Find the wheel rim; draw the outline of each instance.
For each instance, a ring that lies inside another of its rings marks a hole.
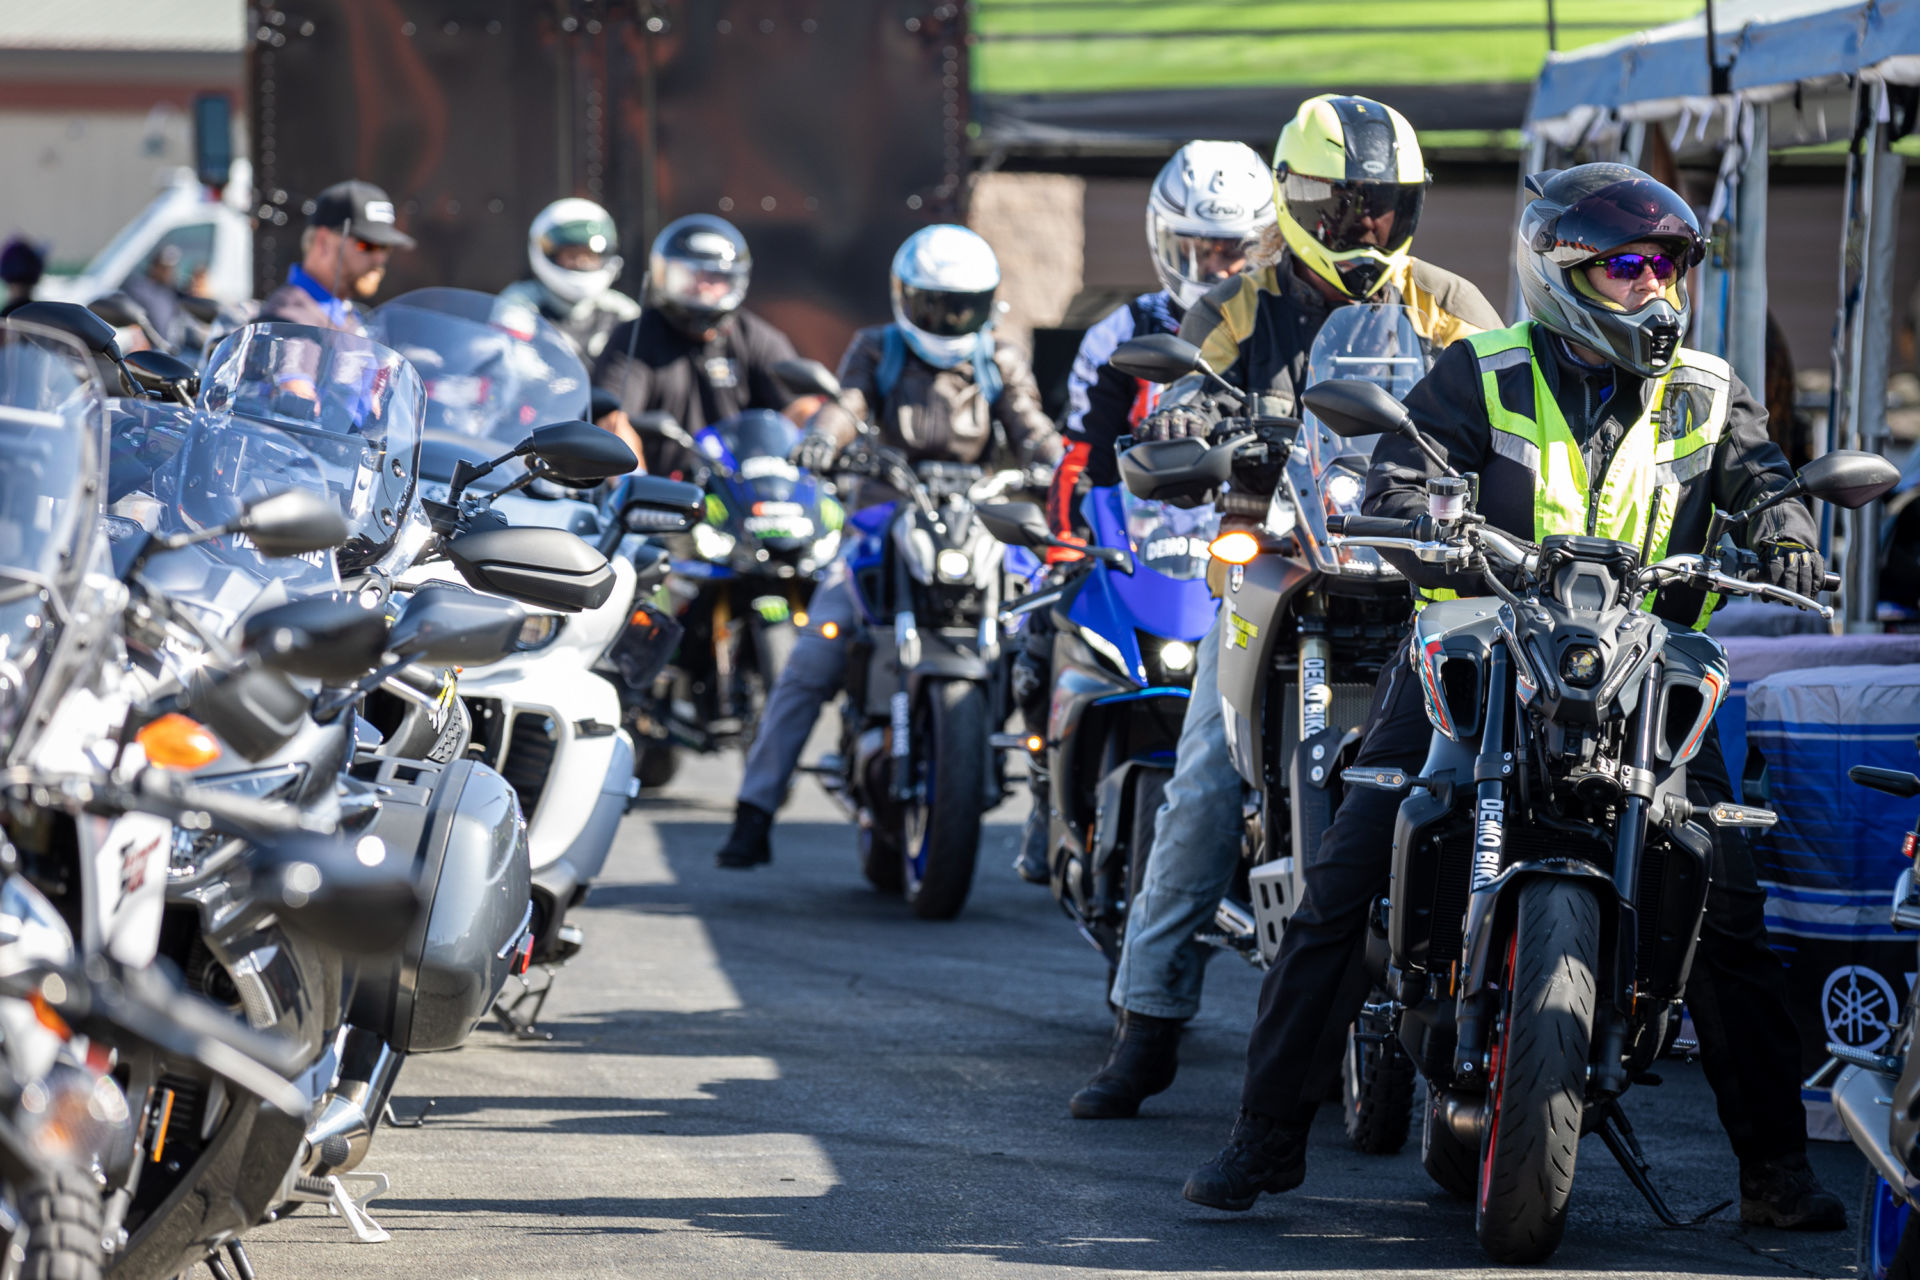
[[[1896,1255],[1910,1209],[1906,1204],[1895,1196],[1884,1179],[1876,1178],[1870,1211],[1870,1221],[1865,1225],[1868,1250],[1866,1276],[1873,1280],[1884,1280]]]

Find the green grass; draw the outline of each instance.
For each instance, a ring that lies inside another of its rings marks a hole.
[[[1312,0],[1217,0],[1213,3],[1136,3],[1132,0],[973,0],[973,88],[982,93],[1022,93],[1308,84],[1403,84],[1519,82],[1534,80],[1547,50],[1544,0],[1480,0],[1470,6],[1447,0],[1390,0],[1365,6]],[[1591,43],[1688,16],[1699,9],[1698,0],[1558,0],[1556,12],[1563,49]]]

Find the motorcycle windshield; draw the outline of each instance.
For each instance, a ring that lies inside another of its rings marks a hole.
[[[273,323],[248,326],[227,337],[213,352],[196,408],[214,423],[271,427],[274,440],[290,440],[318,467],[322,483],[315,491],[335,504],[349,527],[349,538],[337,553],[342,569],[351,572],[381,558],[405,525],[414,500],[422,433],[424,395],[419,375],[403,355],[366,337],[314,327]]]
[[[26,712],[54,664],[53,655],[74,616],[72,605],[82,576],[92,561],[101,521],[99,477],[103,456],[104,397],[88,353],[68,336],[24,323],[0,323],[0,469],[0,746],[11,754]]]
[[[1325,526],[1328,515],[1359,514],[1367,472],[1378,435],[1341,439],[1308,411],[1303,411],[1301,428],[1287,463],[1290,483],[1277,488],[1267,525],[1281,534],[1297,527],[1302,545],[1321,572],[1373,578],[1391,577],[1397,573],[1373,548],[1331,547]],[[1353,304],[1334,309],[1320,329],[1309,355],[1306,387],[1332,378],[1357,379],[1376,383],[1401,400],[1425,374],[1431,359],[1409,308],[1392,305]],[[1289,491],[1303,499],[1290,501]]]
[[[1163,576],[1182,581],[1204,578],[1209,558],[1209,546],[1219,526],[1219,513],[1212,504],[1185,510],[1163,502],[1140,499],[1124,488],[1120,488],[1130,549],[1144,566]]]
[[[533,308],[474,290],[436,287],[409,292],[375,309],[368,322],[369,336],[402,354],[419,372],[427,400],[426,427],[516,446],[537,426],[590,417],[590,383],[587,370],[569,342]]]

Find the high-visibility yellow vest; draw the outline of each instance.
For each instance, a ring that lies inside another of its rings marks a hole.
[[[1478,364],[1495,452],[1529,469],[1534,477],[1534,541],[1556,534],[1597,536],[1639,546],[1646,536],[1646,517],[1660,493],[1651,554],[1653,561],[1664,557],[1682,486],[1708,469],[1727,423],[1732,383],[1728,364],[1716,357],[1681,347],[1668,371],[1653,381],[1644,410],[1616,446],[1595,505],[1585,456],[1559,408],[1531,346],[1531,320],[1507,328],[1466,337]],[[1497,383],[1498,372],[1523,363],[1531,368],[1533,400],[1531,417],[1502,402]],[[1417,590],[1418,603],[1455,597],[1454,591]],[[1703,629],[1719,597],[1710,593],[1694,627]]]

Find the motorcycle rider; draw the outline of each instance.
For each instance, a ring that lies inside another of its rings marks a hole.
[[[370,299],[380,288],[392,249],[414,249],[415,241],[396,227],[394,205],[384,190],[368,182],[351,180],[328,187],[317,196],[301,241],[302,259],[289,268],[287,281],[262,300],[256,321],[285,321],[365,335],[364,316],[355,301]]]
[[[1325,95],[1304,102],[1277,139],[1272,178],[1279,199],[1277,224],[1256,255],[1257,268],[1209,291],[1187,314],[1179,335],[1199,347],[1210,366],[1241,386],[1269,397],[1267,412],[1291,415],[1315,336],[1333,309],[1361,301],[1405,306],[1435,348],[1501,323],[1497,313],[1470,282],[1410,255],[1428,178],[1414,131],[1398,111],[1370,99]],[[1205,966],[1214,949],[1194,940],[1195,931],[1210,921],[1238,866],[1242,837],[1242,783],[1228,753],[1217,682],[1218,620],[1198,647],[1193,686],[1143,882],[1132,901],[1111,998],[1119,1014],[1106,1063],[1069,1101],[1076,1118],[1131,1118],[1144,1099],[1172,1085],[1182,1026],[1198,1012]],[[1140,439],[1207,433],[1213,418],[1195,404],[1157,410],[1135,434]],[[1260,520],[1268,507],[1268,492],[1226,493],[1221,502],[1224,520]]]
[[[991,451],[997,424],[1022,465],[1058,463],[1060,439],[1040,406],[1038,389],[1025,353],[991,332],[1001,268],[987,241],[964,227],[943,224],[925,227],[905,240],[892,261],[892,324],[859,330],[843,356],[838,375],[844,394],[815,413],[793,455],[795,464],[822,474],[868,420],[876,424],[879,443],[904,452],[911,461],[979,462]],[[771,861],[769,830],[822,704],[839,687],[860,613],[846,560],[842,557],[824,573],[807,607],[808,621],[770,694],[747,758],[732,831],[716,857],[721,867],[744,868]],[[864,482],[848,504],[856,508],[891,499],[891,490]]]
[[[1664,553],[1700,550],[1713,505],[1737,512],[1791,480],[1791,470],[1767,433],[1765,410],[1722,360],[1680,347],[1690,311],[1685,274],[1705,253],[1695,215],[1679,196],[1636,169],[1614,163],[1535,174],[1516,238],[1515,261],[1528,319],[1446,350],[1405,402],[1414,422],[1456,469],[1481,475],[1479,510],[1495,528],[1531,541],[1554,533],[1588,533],[1640,543],[1649,489],[1658,484],[1673,515]],[[1786,1007],[1784,973],[1766,938],[1764,901],[1743,834],[1716,827],[1707,907],[1686,997],[1723,1125],[1739,1158],[1742,1221],[1792,1229],[1833,1230],[1845,1225],[1841,1201],[1820,1187],[1806,1162],[1798,1035]],[[1357,1013],[1336,992],[1373,904],[1388,888],[1395,804],[1343,804],[1318,849],[1306,852],[1304,897],[1264,981],[1238,1119],[1226,1149],[1188,1179],[1187,1200],[1242,1211],[1262,1193],[1290,1190],[1304,1180],[1306,1131],[1314,1105],[1301,1086],[1313,1047],[1329,1025],[1343,1026]],[[1402,663],[1382,671],[1357,766],[1418,769],[1432,738],[1415,681]],[[1817,593],[1825,571],[1808,508],[1790,501],[1755,518],[1742,534],[1774,583],[1806,595]],[[1363,503],[1367,513],[1408,519],[1425,512],[1424,481],[1437,471],[1408,440],[1388,434],[1377,445]],[[1688,774],[1695,804],[1733,800],[1717,734],[1710,731]],[[1713,602],[1696,592],[1668,591],[1657,598],[1657,613],[1672,621],[1704,627]],[[1483,594],[1483,581],[1441,576],[1409,557],[1395,556],[1418,589]]]
[[[1078,502],[1088,488],[1118,484],[1115,440],[1132,432],[1150,409],[1154,387],[1106,364],[1116,347],[1136,337],[1177,332],[1184,314],[1212,287],[1246,269],[1248,254],[1275,222],[1273,181],[1257,154],[1243,143],[1197,140],[1184,145],[1164,165],[1151,186],[1145,219],[1147,243],[1163,288],[1140,295],[1115,309],[1086,331],[1071,368],[1064,433],[1066,453],[1048,491],[1047,516],[1056,536],[1065,541],[1081,541]],[[1052,628],[1044,611],[1029,616],[1025,644],[1013,667],[1013,691],[1029,732],[1044,735],[1051,671]],[[1044,769],[1029,767],[1033,801],[1014,870],[1029,883],[1047,884],[1048,782]],[[1072,562],[1078,553],[1050,547],[1048,563]]]
[[[688,435],[750,408],[780,411],[803,423],[821,403],[819,396],[795,398],[772,374],[772,365],[797,355],[787,335],[742,306],[750,283],[752,260],[745,238],[732,224],[716,216],[696,213],[670,222],[653,240],[641,314],[610,333],[594,367],[593,384],[611,391],[645,440],[644,462],[647,473],[685,479],[697,463],[684,447],[643,426],[641,414],[666,411]]]
[[[0,304],[0,319],[34,299],[34,292],[44,273],[45,255],[43,250],[22,237],[15,237],[0,248],[0,283],[5,289],[5,299]]]
[[[509,286],[500,297],[534,308],[568,338],[583,361],[591,363],[601,354],[613,329],[640,316],[640,304],[612,287],[623,267],[614,220],[601,205],[582,198],[570,197],[551,202],[531,223],[528,235],[528,260],[534,276]]]

